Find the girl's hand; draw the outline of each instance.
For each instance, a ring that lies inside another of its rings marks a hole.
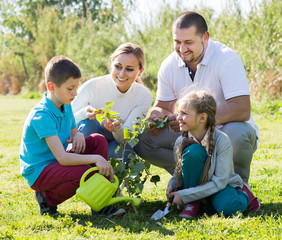
[[[175,187],[174,187],[171,185],[170,184],[167,188],[166,193],[167,199],[173,196],[171,193],[172,193]]]
[[[173,203],[172,201],[172,206],[177,205],[184,205],[184,204],[178,192],[171,192],[171,195],[174,196]]]
[[[115,132],[119,130],[121,128],[121,124],[119,120],[115,119],[114,121],[109,120],[111,119],[106,119],[105,123],[104,125],[107,130],[111,132]]]
[[[114,176],[114,171],[112,167],[106,159],[99,155],[96,155],[96,166],[99,168],[99,172],[101,175],[108,176],[110,175],[110,179],[112,180]]]
[[[176,118],[177,116],[177,114],[173,114],[173,115],[168,116],[168,123],[171,129],[172,129],[176,132],[179,132],[180,130],[179,124]]]
[[[86,144],[85,139],[83,134],[79,132],[75,132],[72,138],[73,139],[67,140],[65,141],[68,143],[72,143],[72,149],[75,153],[79,153],[84,152],[85,148],[86,148]]]

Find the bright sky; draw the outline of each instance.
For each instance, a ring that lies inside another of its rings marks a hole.
[[[136,6],[137,10],[131,13],[131,17],[130,17],[133,21],[134,23],[139,24],[145,19],[149,17],[153,14],[158,11],[163,2],[168,2],[171,6],[175,6],[177,2],[177,0],[136,0]],[[189,10],[193,10],[197,4],[200,8],[202,6],[206,6],[214,9],[216,14],[219,14],[225,7],[228,3],[233,2],[230,0],[182,0],[183,4],[183,9],[184,11]],[[243,14],[249,12],[250,10],[251,5],[258,4],[263,1],[261,0],[237,0],[239,4],[241,7]]]

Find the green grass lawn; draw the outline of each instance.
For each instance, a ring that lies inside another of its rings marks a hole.
[[[30,110],[40,99],[25,99],[20,97],[0,96],[0,215],[0,239],[7,239],[282,239],[281,217],[282,207],[282,176],[281,172],[282,166],[282,136],[281,105],[280,101],[253,104],[254,112],[254,118],[260,129],[260,145],[253,159],[251,169],[250,185],[262,204],[261,210],[257,213],[247,212],[232,218],[226,218],[219,216],[204,216],[191,220],[182,219],[178,217],[179,210],[175,209],[165,218],[156,223],[149,218],[158,209],[164,209],[166,202],[165,192],[167,183],[170,177],[164,170],[151,166],[151,173],[161,175],[161,181],[156,186],[152,183],[146,182],[142,196],[143,203],[137,208],[138,214],[137,216],[131,206],[126,203],[118,204],[127,210],[128,214],[121,218],[115,217],[110,218],[90,216],[90,210],[88,206],[75,196],[59,206],[59,210],[63,215],[57,218],[53,218],[49,216],[39,216],[38,207],[35,201],[33,193],[19,173],[19,147],[22,129],[26,116]]]

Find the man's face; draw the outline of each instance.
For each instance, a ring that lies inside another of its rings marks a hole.
[[[192,26],[188,28],[179,29],[174,27],[173,30],[173,34],[174,48],[175,50],[185,63],[189,66],[189,64],[198,64],[202,59],[204,55],[207,45],[209,37],[209,35],[207,31],[203,36],[199,35],[196,34],[196,26]]]

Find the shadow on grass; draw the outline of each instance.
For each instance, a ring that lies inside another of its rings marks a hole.
[[[122,217],[114,217],[108,218],[104,216],[94,216],[83,214],[70,214],[70,216],[80,224],[84,226],[89,226],[89,222],[91,222],[91,226],[97,228],[106,229],[110,229],[115,228],[118,232],[122,229],[126,232],[137,233],[152,232],[157,232],[163,235],[175,235],[174,231],[163,226],[163,220],[167,223],[170,222],[181,221],[182,219],[177,215],[182,211],[175,208],[167,215],[162,219],[155,221],[150,219],[153,214],[158,210],[164,210],[166,202],[162,201],[151,201],[149,202],[143,201],[137,209],[138,215],[134,212],[132,205],[124,202],[118,204],[116,207],[123,208],[127,210],[127,214]],[[281,215],[282,207],[282,203],[269,203],[265,204],[262,204],[260,211],[256,212],[246,211],[243,215],[244,218],[250,217],[263,216],[271,216],[276,219]],[[187,220],[190,221],[196,221],[204,216],[203,215],[198,218]],[[208,214],[205,216],[211,216],[214,214]]]
[[[164,210],[166,203],[161,201],[148,202],[144,201],[137,207],[138,215],[135,212],[131,204],[120,203],[115,207],[124,208],[128,213],[122,217],[112,217],[108,218],[106,217],[77,214],[71,214],[70,216],[75,219],[78,219],[78,223],[84,226],[88,226],[90,221],[92,223],[92,227],[105,229],[114,228],[118,229],[122,228],[126,231],[137,233],[146,232],[152,232],[150,231],[158,232],[163,235],[175,235],[174,231],[166,228],[162,224],[162,220],[156,221],[150,219],[154,212],[155,212],[159,209]]]
[[[272,215],[275,219],[275,215],[276,217],[281,216],[282,212],[282,203],[278,202],[280,203],[269,203],[261,204],[261,210],[256,213],[252,213],[255,214],[265,216],[270,216]]]

